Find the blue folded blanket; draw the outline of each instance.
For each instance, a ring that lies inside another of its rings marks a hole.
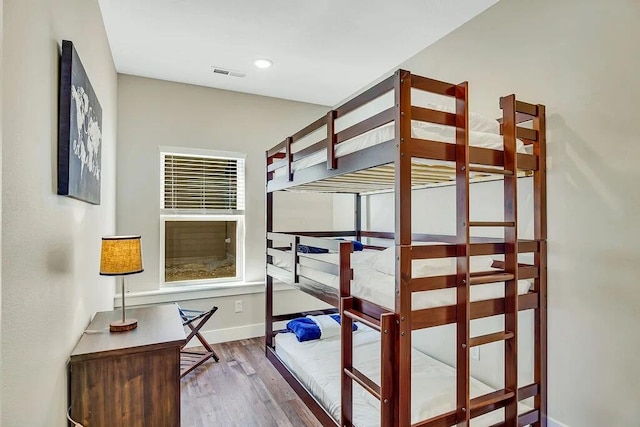
[[[321,338],[322,334],[321,330],[318,324],[313,320],[313,316],[308,317],[303,317],[294,319],[288,322],[286,326],[288,330],[294,333],[298,341],[302,342]],[[340,315],[337,314],[329,315],[337,324],[341,324],[340,319]],[[354,323],[352,328],[354,332],[358,329],[356,324]]]
[[[319,339],[321,335],[320,329],[316,323],[312,320],[308,318],[297,318],[292,320],[287,323],[287,329],[295,334],[298,341],[300,342],[312,340]]]

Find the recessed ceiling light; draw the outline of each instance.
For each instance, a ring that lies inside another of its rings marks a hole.
[[[271,67],[273,64],[273,62],[271,60],[267,59],[257,59],[254,61],[254,65],[259,68],[264,69]]]

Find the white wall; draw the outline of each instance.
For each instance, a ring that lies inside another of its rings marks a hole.
[[[159,271],[159,193],[160,163],[158,146],[169,146],[243,152],[247,154],[246,165],[246,281],[264,281],[264,221],[265,151],[326,112],[327,107],[202,87],[125,75],[119,75],[119,96],[117,229],[119,233],[138,233],[143,235],[145,273],[131,277],[128,282],[132,291],[158,289],[160,276]],[[297,211],[280,211],[276,216],[283,226],[302,226],[308,221],[320,220],[317,212],[331,212],[332,198],[303,195],[297,208],[309,207],[308,212],[316,217],[308,220]],[[278,203],[276,207],[292,206],[286,202],[290,195],[278,195],[285,203]],[[331,229],[332,221],[329,216],[318,225]]]
[[[246,235],[245,282],[265,282],[265,151],[325,113],[328,107],[126,75],[119,75],[119,104],[117,196],[117,233],[134,233],[143,235],[144,273],[129,277],[127,288],[131,293],[160,290],[159,258],[160,210],[159,190],[160,164],[158,147],[165,146],[232,151],[246,153],[246,212],[245,229]],[[220,306],[220,311],[207,328],[214,342],[219,336],[242,338],[248,336],[262,335],[264,318],[264,293],[247,293],[237,297],[206,298],[185,303],[183,298],[193,298],[193,295],[175,297],[186,307],[201,307]],[[313,194],[290,194],[281,192],[275,195],[274,230],[332,229],[332,197]],[[297,291],[282,291],[287,300],[300,302],[307,301]],[[242,313],[234,314],[234,300],[243,300],[244,309]],[[235,328],[235,332],[227,331],[224,336],[216,330]],[[134,295],[130,304],[137,301]]]
[[[413,232],[435,234],[455,235],[455,186],[446,186],[414,191],[412,201],[412,222]],[[470,192],[471,216],[473,220],[482,221],[500,220],[503,216],[503,188],[502,181],[473,183]],[[455,326],[448,326],[421,330],[413,332],[413,346],[450,365],[455,365]],[[394,231],[394,199],[393,193],[387,193],[363,197],[363,229],[377,231]],[[475,377],[498,389],[504,385],[503,368],[503,351],[502,342],[481,347],[480,361],[471,360],[471,370]],[[520,345],[520,383],[525,386],[533,381],[532,326],[531,313],[521,313],[521,319],[519,339]],[[532,178],[521,178],[519,182],[518,195],[519,217],[519,238],[533,238],[533,211]],[[472,336],[483,335],[504,329],[502,317],[472,320],[471,329]],[[336,215],[337,226],[349,224],[352,220],[349,209],[345,209],[348,214]],[[481,233],[472,229],[472,235],[502,237],[501,231],[496,230],[491,235],[485,228]],[[386,246],[391,245],[392,241],[373,238],[371,243]],[[521,256],[521,262],[533,262],[529,254]],[[348,205],[349,200],[334,203],[341,206]],[[339,195],[335,197],[346,198],[347,196]]]
[[[633,101],[640,98],[640,56],[638,52],[640,5],[637,1],[619,0],[605,2],[570,0],[504,0],[400,66],[415,73],[451,82],[470,81],[471,110],[499,117],[498,98],[515,92],[521,100],[547,105],[548,130],[549,326],[549,416],[572,426],[635,425],[640,414],[637,402],[637,387],[640,376],[637,354],[640,350],[640,336],[632,329],[640,322],[640,290],[637,286],[637,261],[640,257],[640,228],[636,225],[640,207],[637,184],[640,179],[637,113]]]
[[[40,0],[36,1],[6,0],[4,6],[2,93],[3,109],[2,148],[2,244],[12,250],[2,252],[2,412],[0,422],[1,426],[66,426],[67,392],[66,360],[95,311],[112,309],[114,280],[98,276],[100,236],[115,232],[115,190],[117,79],[98,4],[96,0]],[[56,195],[59,52],[62,39],[73,40],[103,109],[102,202],[97,206]]]
[[[0,102],[0,225],[2,221],[2,140],[3,136],[2,119],[2,102]],[[0,0],[0,81],[2,81],[3,59],[3,0]],[[1,261],[0,264],[0,368],[2,365],[2,274]],[[0,421],[2,418],[2,389],[0,386]],[[0,231],[0,261],[2,258],[2,234]],[[2,98],[2,87],[0,84],[0,101]],[[0,385],[2,382],[2,373],[0,369]]]

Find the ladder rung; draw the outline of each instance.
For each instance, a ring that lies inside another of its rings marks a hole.
[[[534,409],[527,412],[518,415],[518,426],[529,426],[534,424],[539,421],[539,410]],[[507,427],[507,423],[504,421],[491,425],[490,427]]]
[[[485,409],[494,410],[500,407],[504,406],[504,402],[514,397],[515,393],[508,389],[501,389],[470,400],[470,404],[471,416],[474,417],[489,412]]]
[[[511,221],[512,222],[503,222],[481,221],[470,221],[469,224],[472,227],[513,227],[515,226],[515,222]]]
[[[469,169],[470,172],[475,172],[493,174],[498,174],[508,176],[512,176],[514,175],[513,171],[493,168],[480,166],[470,166]]]
[[[503,331],[494,333],[471,338],[470,337],[469,344],[470,347],[478,346],[494,342],[510,339],[515,336],[513,332],[509,331]]]
[[[504,282],[515,279],[515,275],[510,273],[489,273],[482,275],[475,275],[470,277],[470,285],[476,285],[490,283],[500,282]]]
[[[344,309],[344,315],[350,318],[355,321],[358,321],[378,331],[382,330],[381,329],[380,322],[379,320],[364,314],[352,309]]]
[[[457,417],[457,411],[454,410],[440,415],[435,416],[426,420],[422,421],[412,425],[411,427],[448,427],[455,424]]]
[[[353,380],[355,381],[366,390],[375,397],[380,400],[381,396],[380,387],[358,370],[353,367],[351,368],[344,368],[344,373]]]
[[[535,117],[538,113],[538,105],[532,104],[517,100],[515,100],[515,108],[516,112],[518,112],[529,115]],[[510,97],[501,97],[499,101],[500,109],[504,109],[505,100],[506,100]]]
[[[539,383],[533,383],[526,386],[520,387],[518,390],[518,398],[519,400],[523,400],[537,395],[540,393],[540,388]]]
[[[535,409],[532,410],[527,412],[519,415],[518,418],[518,425],[519,425],[523,426],[532,425],[539,421],[540,417],[539,414],[539,410]]]

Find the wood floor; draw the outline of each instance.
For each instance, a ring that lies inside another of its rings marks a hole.
[[[261,426],[321,427],[321,425],[277,371],[265,357],[263,338],[251,339],[213,345],[214,349],[220,358],[220,362],[216,363],[210,360],[183,378],[181,382],[181,427],[241,426],[246,427]]]

